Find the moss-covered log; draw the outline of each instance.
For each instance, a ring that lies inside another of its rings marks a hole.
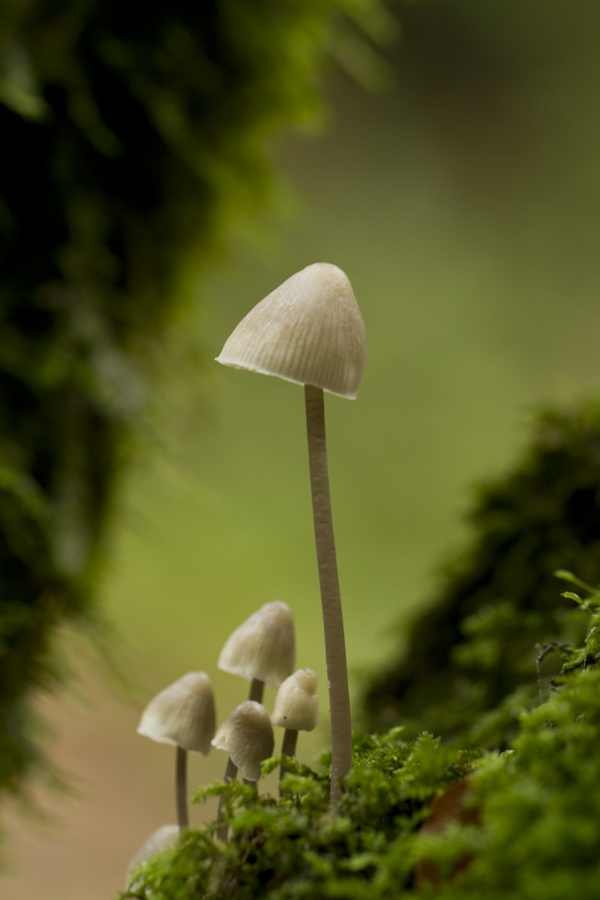
[[[550,411],[539,415],[530,445],[518,463],[503,477],[481,487],[470,520],[474,536],[471,544],[443,573],[438,590],[399,631],[401,649],[385,668],[373,676],[362,701],[364,719],[370,728],[401,724],[492,746],[499,746],[514,733],[519,712],[537,696],[539,678],[544,682],[560,665],[560,657],[539,653],[548,641],[578,643],[586,623],[577,609],[560,596],[567,586],[554,576],[557,569],[570,569],[586,582],[596,584],[600,578],[600,405],[595,401],[567,412]]]

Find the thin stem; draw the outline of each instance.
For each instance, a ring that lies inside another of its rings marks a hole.
[[[187,751],[177,744],[176,751],[176,774],[175,778],[176,790],[176,806],[178,823],[180,830],[188,829],[189,825],[189,817],[187,799]]]
[[[262,703],[263,699],[264,689],[264,681],[254,678],[251,682],[249,694],[249,700],[259,702],[257,703]]]
[[[298,731],[294,729],[285,729],[282,743],[281,752],[282,755],[293,759],[295,756],[298,733]],[[280,772],[279,779],[281,780],[289,769],[283,760],[280,766]]]
[[[332,764],[330,800],[333,805],[341,799],[341,780],[350,770],[352,763],[352,745],[351,720],[343,620],[332,519],[326,448],[323,390],[311,385],[305,385],[305,398],[310,476],[316,547],[324,626],[327,673],[329,689],[332,747]]]
[[[235,780],[237,776],[238,770],[237,766],[233,762],[229,756],[224,776],[224,781],[227,782]],[[217,821],[222,820],[223,816],[224,795],[221,793],[219,800],[217,815]],[[218,839],[225,842],[227,838],[227,827],[225,824],[217,833]]]

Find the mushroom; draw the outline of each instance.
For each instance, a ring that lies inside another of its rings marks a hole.
[[[224,671],[244,677],[251,681],[249,699],[261,704],[265,685],[276,688],[293,671],[295,659],[295,638],[293,613],[287,604],[279,599],[266,604],[253,614],[232,633],[223,647],[218,662],[218,667]]]
[[[295,659],[295,634],[293,613],[287,604],[279,599],[266,604],[253,614],[232,633],[223,647],[218,662],[218,667],[223,670],[250,680],[249,700],[262,703],[265,684],[271,687],[277,687],[293,671]],[[237,769],[230,756],[223,776],[226,781],[236,779]]]
[[[127,872],[127,886],[131,891],[134,886],[131,882],[132,875],[141,864],[149,860],[152,856],[161,851],[172,847],[176,844],[180,834],[180,827],[174,824],[162,826],[153,833],[131,859],[128,865]]]
[[[261,762],[271,756],[274,745],[273,729],[267,712],[259,701],[249,700],[238,705],[229,715],[218,730],[212,742],[213,746],[226,751],[229,755],[224,778],[225,782],[235,780],[238,770],[246,783],[254,783],[255,789],[261,774]],[[216,820],[221,820],[223,816],[224,794],[220,795]],[[225,842],[227,838],[227,825],[220,827],[217,833],[218,838]]]
[[[213,691],[209,677],[203,672],[190,672],[171,684],[152,699],[143,712],[137,732],[158,742],[176,745],[176,800],[177,816],[180,829],[187,828],[189,823],[187,800],[187,751],[193,751],[207,755],[210,751],[212,738],[215,732],[215,707]]]
[[[341,797],[341,781],[352,765],[352,742],[350,708],[342,611],[331,510],[325,436],[323,391],[354,399],[361,382],[366,362],[366,339],[364,323],[347,276],[336,265],[316,263],[296,273],[255,306],[238,325],[227,340],[216,361],[226,365],[277,376],[304,385],[312,504],[325,636],[326,660],[329,688],[332,742],[331,803],[336,803]]]
[[[298,670],[281,683],[275,698],[271,719],[272,725],[285,728],[281,751],[283,755],[293,758],[295,754],[298,732],[299,730],[310,732],[317,726],[319,709],[318,698],[316,694],[317,680],[316,672],[308,668],[303,668]],[[283,762],[280,769],[280,778],[285,773],[285,766]]]
[[[246,782],[256,783],[261,777],[261,762],[272,755],[274,744],[273,730],[269,716],[262,704],[256,701],[248,700],[240,704],[232,711],[219,728],[212,742],[213,746],[228,752],[231,760]]]

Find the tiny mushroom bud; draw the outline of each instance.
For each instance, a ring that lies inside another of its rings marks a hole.
[[[256,701],[245,701],[234,709],[219,728],[212,742],[215,747],[226,751],[244,779],[251,782],[258,782],[261,774],[261,762],[272,755],[274,740],[271,721],[264,707]]]
[[[333,531],[326,446],[323,391],[354,399],[362,380],[367,356],[365,326],[348,278],[336,265],[316,262],[293,275],[255,306],[237,326],[225,343],[217,361],[225,365],[267,374],[304,385],[311,490],[315,538],[323,614],[331,719],[332,757],[330,801],[333,805],[341,798],[341,779],[348,773],[352,763],[352,734],[342,610]]]
[[[318,721],[319,704],[316,692],[317,682],[317,675],[312,669],[304,668],[297,671],[281,684],[275,698],[271,719],[272,725],[285,728],[282,746],[282,754],[293,758],[295,754],[298,731],[311,731],[315,728]],[[280,777],[286,772],[283,762],[280,769]]]
[[[307,667],[298,670],[286,679],[280,686],[275,698],[271,720],[273,725],[297,731],[311,731],[315,728],[318,721],[318,698],[316,693],[317,681],[316,673]]]
[[[187,751],[199,752],[205,755],[209,753],[215,729],[216,716],[213,690],[208,676],[203,672],[191,672],[181,677],[154,697],[143,712],[137,732],[158,742],[176,745],[176,800],[179,825],[182,829],[188,826],[186,787]]]
[[[266,604],[251,616],[231,634],[222,649],[218,662],[219,668],[230,673],[239,675],[251,681],[250,699],[261,703],[265,684],[270,687],[276,687],[293,671],[295,659],[295,637],[293,613],[287,604],[279,599]]]
[[[161,851],[172,847],[176,844],[180,834],[180,830],[179,825],[163,825],[153,833],[136,853],[130,861],[127,870],[127,886],[132,890],[134,885],[130,884],[133,873],[141,864],[149,860],[152,856]]]

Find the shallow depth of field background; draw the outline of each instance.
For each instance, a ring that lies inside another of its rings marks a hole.
[[[381,663],[396,645],[396,622],[434,593],[437,564],[460,548],[465,531],[462,521],[474,483],[504,470],[523,446],[532,412],[544,403],[569,403],[596,390],[600,377],[598,346],[600,333],[600,119],[598,108],[600,12],[583,1],[513,0],[495,4],[433,1],[399,8],[404,36],[392,56],[393,82],[385,94],[368,93],[342,73],[332,72],[327,83],[329,117],[321,134],[289,138],[277,153],[289,195],[282,189],[282,216],[242,225],[227,254],[193,291],[198,304],[181,319],[167,347],[124,492],[101,590],[104,606],[120,636],[122,665],[135,686],[119,690],[80,635],[65,635],[65,648],[78,674],[69,692],[43,703],[50,726],[51,756],[66,774],[72,795],[38,792],[48,820],[5,809],[7,873],[0,882],[0,895],[15,900],[107,900],[123,887],[128,860],[154,829],[173,820],[173,752],[134,733],[142,707],[153,694],[190,669],[207,670],[214,683],[220,720],[246,696],[247,684],[216,669],[217,653],[231,630],[266,601],[283,598],[296,613],[298,665],[315,668],[321,680],[322,730],[299,742],[299,757],[310,762],[327,744],[327,699],[305,445],[302,389],[279,380],[220,367],[211,361],[236,323],[258,300],[298,269],[317,260],[336,263],[348,273],[363,313],[369,341],[368,370],[355,403],[328,396],[326,406],[336,536],[354,694],[363,670]],[[191,786],[222,776],[225,755],[218,751],[190,763]],[[194,823],[215,810],[193,807]]]

